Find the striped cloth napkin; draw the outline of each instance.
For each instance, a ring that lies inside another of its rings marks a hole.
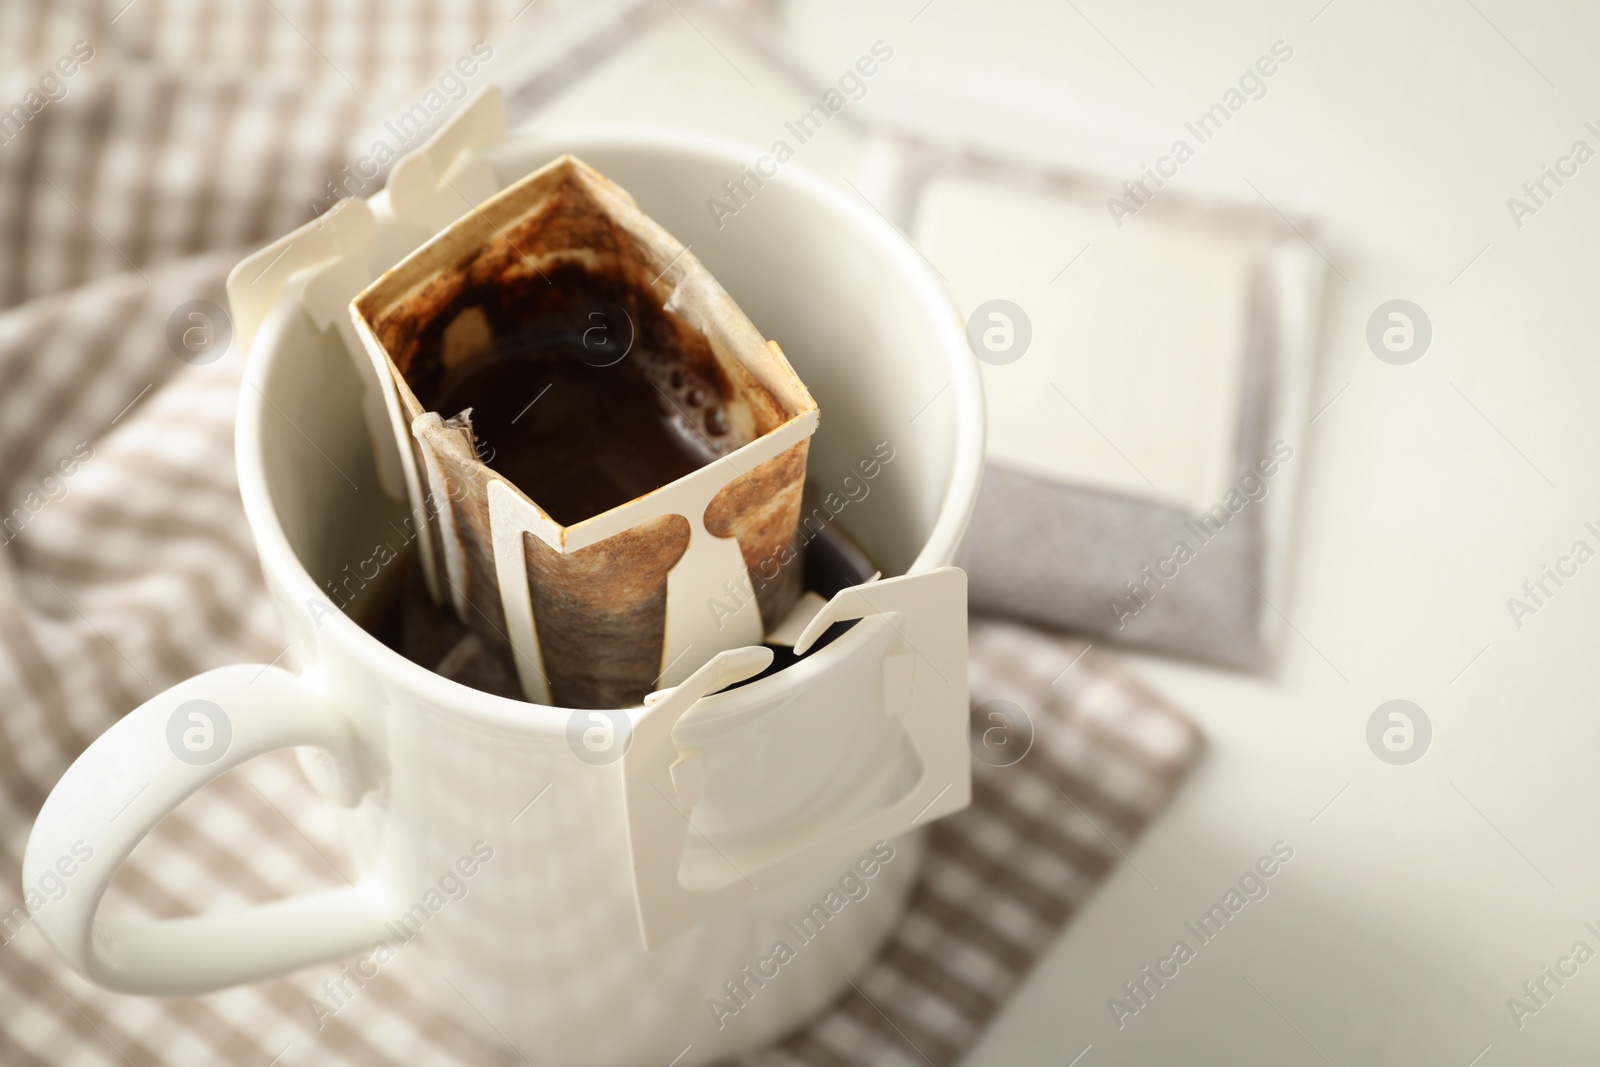
[[[244,253],[305,220],[352,156],[345,148],[379,90],[415,92],[480,41],[494,41],[526,3],[421,4],[379,19],[366,4],[286,0],[52,5],[38,1],[0,5],[0,194],[0,692],[0,1064],[11,1065],[486,1065],[507,1063],[501,1051],[481,1045],[401,973],[369,981],[359,1002],[320,1025],[308,1005],[327,967],[197,998],[144,998],[105,993],[71,974],[44,944],[23,906],[20,864],[30,825],[45,795],[79,751],[130,709],[181,679],[219,664],[280,658],[285,643],[267,599],[238,498],[231,444],[241,354],[190,364],[171,333],[177,309],[197,299],[225,306],[223,277]],[[926,866],[906,918],[883,954],[823,1016],[752,1064],[953,1064],[1172,790],[1199,747],[1188,720],[1092,649],[1013,625],[973,625],[971,677],[978,749],[973,807],[933,827]],[[106,906],[154,918],[253,903],[327,886],[354,874],[334,821],[285,752],[217,780],[164,822],[122,868]]]

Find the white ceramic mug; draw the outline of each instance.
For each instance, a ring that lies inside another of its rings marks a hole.
[[[273,297],[262,321],[239,323],[250,344],[236,432],[240,489],[269,589],[289,638],[293,668],[228,666],[186,681],[131,712],[82,753],[44,804],[25,853],[24,882],[31,884],[78,840],[94,846],[69,895],[41,910],[35,921],[48,942],[81,974],[109,988],[147,994],[208,991],[347,955],[363,975],[393,957],[439,981],[440,997],[470,1028],[564,1064],[683,1064],[714,1061],[768,1043],[826,1006],[878,949],[901,911],[919,862],[920,833],[818,852],[818,827],[863,826],[919,781],[912,674],[926,693],[931,673],[915,645],[919,608],[887,582],[868,587],[889,606],[790,668],[736,689],[696,699],[760,665],[731,652],[686,683],[673,719],[614,763],[585,762],[570,742],[573,712],[491,696],[445,679],[399,656],[328,604],[323,584],[369,556],[405,508],[379,490],[381,464],[358,418],[364,383],[320,300],[316,286],[344,270],[346,290],[394,262],[437,226],[398,209],[388,192],[252,257]],[[843,482],[886,441],[894,456],[836,519],[890,576],[946,574],[974,503],[984,432],[979,378],[954,308],[927,266],[871,208],[791,163],[721,230],[704,205],[753,155],[740,145],[674,132],[598,128],[523,135],[475,148],[465,170],[459,142],[439,147],[430,165],[461,183],[508,183],[565,150],[597,166],[697,253],[766,335],[778,339],[819,400],[824,418],[811,450],[809,477],[824,487]],[[324,796],[349,806],[359,885],[242,910],[153,923],[96,920],[100,900],[122,860],[169,811],[211,779],[256,755],[299,746],[303,765]],[[651,934],[639,864],[650,848],[673,850],[672,891],[687,887],[715,905]],[[640,815],[645,787],[675,795],[667,824]],[[938,815],[966,802],[968,784],[952,781],[925,810]],[[296,269],[299,257],[341,249],[363,252]],[[965,662],[944,683],[959,687],[964,750]],[[964,585],[919,585],[959,599],[964,626]],[[783,873],[758,888],[742,875],[760,868]]]

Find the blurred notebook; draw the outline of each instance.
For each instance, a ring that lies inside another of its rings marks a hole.
[[[945,279],[968,326],[987,392],[989,467],[963,555],[973,610],[1099,636],[1109,641],[1246,669],[1261,664],[1277,643],[1295,486],[1300,469],[1324,262],[1290,224],[1253,206],[1196,200],[1164,187],[1140,203],[1102,174],[1057,168],[987,149],[955,144],[905,125],[873,132],[861,191],[886,209]],[[996,330],[997,353],[983,340],[986,329]]]

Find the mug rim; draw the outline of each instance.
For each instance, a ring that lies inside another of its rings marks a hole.
[[[882,250],[907,280],[911,294],[932,316],[957,407],[948,483],[934,525],[905,574],[920,573],[953,563],[974,508],[983,465],[985,422],[981,377],[952,298],[914,247],[882,216],[802,164],[788,164],[773,180],[793,186],[816,207],[833,213]],[[439,675],[379,641],[336,606],[319,620],[319,634],[377,673],[389,675],[433,705],[494,726],[563,731],[573,710],[485,692]],[[298,604],[325,597],[292,547],[271,500],[262,445],[263,415],[270,400],[260,387],[239,391],[235,437],[236,470],[247,520],[262,565]],[[692,130],[630,124],[583,124],[511,131],[483,152],[497,152],[514,142],[543,143],[582,153],[582,146],[651,150],[668,155],[697,156],[735,169],[760,149],[737,140]],[[694,718],[705,725],[739,725],[748,714],[757,714],[850,651],[865,635],[853,630],[798,662],[766,678],[726,692],[744,707],[719,714],[712,704]],[[288,284],[259,327],[244,358],[243,380],[264,383],[286,347],[278,341],[295,306],[283,298],[293,290]],[[386,204],[387,189],[369,198]],[[720,693],[702,699],[724,704]]]

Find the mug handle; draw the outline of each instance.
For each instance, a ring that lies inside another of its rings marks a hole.
[[[258,755],[296,746],[315,746],[330,754],[339,771],[338,801],[352,807],[365,791],[354,725],[326,697],[297,675],[273,666],[237,665],[211,670],[177,685],[133,710],[93,742],[68,769],[42,805],[27,845],[23,867],[24,888],[45,897],[33,920],[50,946],[80,975],[106,988],[127,993],[175,995],[203,992],[260,979],[357,951],[389,938],[381,919],[387,894],[376,877],[352,887],[307,894],[231,912],[156,921],[97,920],[99,905],[116,872],[138,842],[186,798],[223,773]],[[54,900],[38,887],[51,876],[66,889]]]

